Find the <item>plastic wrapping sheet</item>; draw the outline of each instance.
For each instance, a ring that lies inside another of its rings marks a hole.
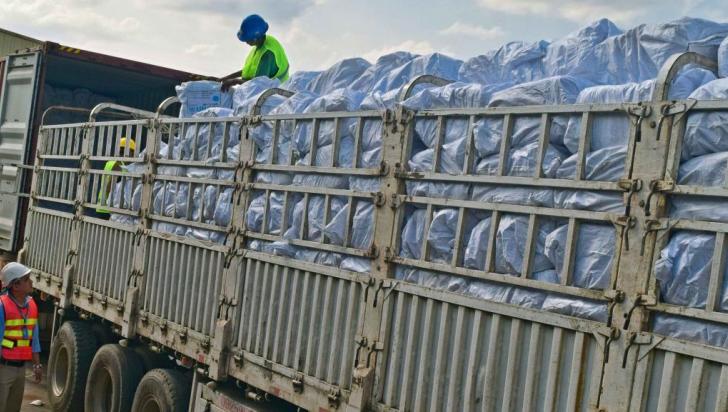
[[[227,128],[228,132],[226,148],[223,148],[224,135],[226,127],[225,123],[216,122],[212,124],[212,131],[210,131],[210,124],[206,123],[202,123],[198,126],[190,125],[188,126],[184,137],[181,142],[181,155],[183,160],[220,161],[222,152],[239,144],[240,129],[238,124],[234,122],[228,124]],[[217,118],[232,117],[233,113],[231,109],[221,108],[210,108],[194,114],[194,118]],[[208,178],[214,176],[215,170],[210,168],[203,168],[194,172],[198,178],[208,174]],[[210,137],[212,137],[212,142],[210,146],[210,154],[208,157],[208,145]],[[188,176],[190,172],[189,169],[200,169],[198,168],[188,168]]]
[[[576,234],[574,263],[570,286],[592,289],[608,289],[616,246],[616,237],[614,227],[610,225],[587,223],[580,223]],[[559,273],[563,275],[564,261],[567,238],[568,225],[562,225],[548,235],[545,240],[545,254]]]
[[[625,207],[622,193],[618,192],[578,190],[554,190],[554,205],[559,208],[622,213]],[[604,181],[615,182],[622,178],[624,174],[627,150],[626,146],[616,146],[595,151],[587,154],[585,165],[585,179],[592,181]],[[578,155],[573,155],[563,161],[556,174],[558,179],[574,179],[576,175],[576,163]]]
[[[299,92],[308,91],[311,83],[314,79],[321,75],[322,71],[298,71],[291,74],[288,80],[281,85],[281,88],[294,92]]]
[[[728,77],[728,37],[722,41],[719,47],[717,59],[719,71],[718,70],[719,77],[723,78]]]
[[[246,211],[246,229],[256,232],[262,232],[263,226],[263,221],[265,214],[265,205],[266,197],[264,192],[256,192]],[[268,207],[268,220],[266,233],[277,235],[280,231],[283,216],[282,212],[285,194],[281,192],[270,192]]]
[[[606,322],[608,318],[607,304],[601,302],[580,298],[575,298],[559,294],[548,294],[541,305],[541,309],[547,311],[575,317],[587,319],[602,322]]]
[[[433,212],[433,214],[428,233],[427,240],[429,247],[429,261],[439,263],[450,264],[452,260],[459,213],[457,209],[446,208]]]
[[[686,161],[694,157],[712,153],[728,151],[728,140],[724,137],[728,135],[728,111],[712,111],[710,112],[696,112],[688,114],[682,149],[682,160]],[[700,100],[728,100],[728,78],[721,78],[708,83],[695,90],[690,96],[691,99]]]
[[[503,203],[536,206],[553,207],[554,189],[515,187],[481,184],[474,184],[472,188],[471,200],[493,203]],[[534,142],[523,147],[511,149],[508,158],[508,164],[505,175],[511,176],[534,177],[536,169],[536,161],[538,154],[538,142]],[[553,179],[566,154],[550,145],[546,148],[542,169],[544,177]],[[494,175],[498,174],[499,155],[495,154],[482,159],[475,165],[475,174],[488,175]]]
[[[547,75],[563,75],[579,73],[587,69],[590,73],[596,70],[604,70],[602,66],[592,65],[596,60],[595,47],[609,38],[620,35],[622,31],[610,20],[602,18],[568,35],[549,44],[546,49],[546,54],[543,59],[544,68]]]
[[[630,83],[619,85],[594,86],[582,90],[577,98],[576,104],[608,104],[633,103],[651,101],[655,90],[655,80],[647,80],[640,83]],[[589,151],[594,151],[613,146],[625,145],[629,142],[630,128],[630,120],[627,114],[606,113],[595,115],[592,120],[591,135]],[[711,71],[696,67],[688,66],[680,71],[669,88],[668,99],[674,100],[688,98],[697,88],[716,79]],[[576,153],[578,149],[581,126],[581,117],[570,117],[564,139],[564,144],[571,153]]]
[[[715,243],[715,235],[711,233],[686,231],[678,231],[673,233],[667,246],[660,252],[660,256],[655,264],[655,276],[659,283],[661,300],[667,303],[697,308],[705,308],[709,289],[711,268]],[[719,286],[717,308],[722,311],[728,311],[728,275],[724,271],[722,284]]]
[[[309,91],[321,95],[327,94],[335,90],[348,87],[371,67],[371,63],[362,58],[350,58],[339,61],[326,70],[320,73],[312,79],[306,88]]]
[[[478,221],[473,227],[468,237],[463,256],[463,266],[466,268],[484,270],[485,268],[485,261],[488,247],[491,222],[491,218],[489,216]]]
[[[678,184],[692,186],[721,187],[725,185],[728,168],[728,152],[719,152],[696,157],[681,164],[678,173]],[[673,195],[669,197],[670,209],[670,217],[683,219],[728,222],[728,211],[725,205],[725,199],[719,198],[688,196]]]
[[[249,114],[252,108],[251,101],[252,98],[257,98],[260,94],[269,89],[279,87],[280,83],[278,79],[271,79],[264,76],[251,79],[240,85],[233,86],[231,89],[232,99],[232,105],[233,111],[237,114]],[[256,103],[253,99],[252,104]]]
[[[543,40],[531,43],[517,41],[508,43],[498,48],[476,57],[466,60],[459,70],[458,78],[460,81],[487,84],[496,84],[505,82],[522,83],[540,79],[546,77],[543,61],[546,54],[549,43]]]
[[[318,96],[309,92],[298,92],[284,101],[279,105],[272,109],[268,114],[273,115],[298,114],[302,113]],[[272,150],[271,148],[273,136],[271,124],[266,127],[256,127],[248,129],[251,137],[256,145],[256,162],[261,163],[265,163],[269,161]],[[290,147],[291,141],[294,135],[294,129],[296,122],[292,120],[285,120],[280,122],[278,142],[276,152],[275,164],[290,164]]]
[[[439,53],[425,55],[416,57],[405,64],[397,68],[392,70],[384,77],[375,82],[370,91],[384,93],[406,85],[417,77],[424,74],[432,75],[449,80],[457,80],[459,69],[463,62],[444,55]]]
[[[722,324],[692,319],[678,316],[659,313],[654,313],[652,320],[652,330],[657,334],[677,339],[689,341],[726,348],[728,348],[728,326]]]
[[[203,110],[216,107],[221,108],[232,108],[233,102],[231,92],[221,92],[221,83],[212,81],[203,80],[201,81],[195,81],[185,82],[175,87],[176,92],[181,104],[180,114],[180,118],[192,117],[192,115]]]
[[[715,60],[718,46],[728,33],[728,24],[711,22],[706,20],[686,17],[668,23],[652,25],[640,25],[623,33],[609,36],[600,41],[581,47],[572,48],[574,58],[564,61],[552,60],[548,54],[545,61],[549,71],[554,74],[569,74],[587,79],[599,84],[619,84],[642,81],[655,78],[663,64],[674,54],[693,50]],[[558,42],[553,42],[550,48]]]
[[[369,249],[372,243],[374,231],[374,214],[375,209],[372,202],[364,200],[356,201],[352,217],[351,232],[351,236],[349,246],[359,249]],[[349,211],[348,203],[343,205],[328,223],[324,229],[327,237],[332,244],[344,246],[344,231],[347,223],[346,219]]]
[[[346,85],[351,89],[366,92],[370,91],[376,82],[386,76],[389,72],[402,66],[414,59],[418,57],[418,55],[403,51],[399,51],[379,57],[374,64],[369,67],[355,80],[350,85]]]
[[[233,206],[232,202],[233,192],[233,188],[225,188],[219,195],[213,215],[213,220],[216,225],[223,227],[227,227],[230,223],[232,219],[232,210]]]
[[[524,307],[535,309],[540,309],[548,295],[545,292],[535,289],[520,287],[512,287],[508,299],[508,303]],[[557,284],[559,283],[559,276],[555,270],[544,270],[544,271],[533,273],[530,278],[533,280]]]
[[[495,265],[495,272],[509,274],[518,274],[522,272],[526,241],[527,241],[529,220],[528,216],[510,214],[506,214],[501,217],[496,234]],[[536,232],[534,256],[532,260],[532,272],[538,272],[555,268],[545,254],[545,242],[548,235],[554,230],[556,223],[549,219],[540,219],[537,226]]]

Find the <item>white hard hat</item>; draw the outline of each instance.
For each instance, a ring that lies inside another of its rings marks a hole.
[[[31,273],[31,269],[19,263],[15,262],[11,262],[6,264],[0,272],[0,276],[2,283],[4,287],[8,287],[12,281],[19,279]]]

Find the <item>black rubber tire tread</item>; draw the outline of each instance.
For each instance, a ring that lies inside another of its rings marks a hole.
[[[161,412],[166,412],[187,411],[189,406],[189,401],[191,389],[191,384],[190,380],[186,375],[179,371],[174,369],[153,369],[145,374],[137,388],[132,409],[132,412],[138,411],[142,411],[145,403],[153,399],[158,406]]]
[[[110,328],[105,325],[95,321],[92,325],[92,329],[97,339],[99,346],[102,346],[111,343],[118,343],[119,337],[112,332]]]
[[[47,388],[49,403],[54,412],[72,412],[83,410],[87,377],[95,352],[98,347],[95,335],[89,325],[82,321],[67,321],[59,329],[50,349],[48,368],[48,380],[52,379],[53,373],[59,351],[65,346],[69,359],[69,365],[65,388],[60,397],[54,395],[52,382],[47,382]]]
[[[131,408],[136,388],[143,375],[143,365],[137,354],[132,349],[116,344],[106,344],[99,349],[94,358],[88,376],[85,397],[85,410],[97,412],[128,412]],[[98,397],[107,395],[103,387],[98,387],[107,373],[111,381],[111,402],[106,411],[95,405]]]
[[[141,345],[133,347],[134,352],[137,354],[142,362],[144,369],[144,373],[145,373],[153,369],[159,369],[170,368],[174,366],[174,362],[173,362],[163,354],[155,353],[150,350],[145,346]]]

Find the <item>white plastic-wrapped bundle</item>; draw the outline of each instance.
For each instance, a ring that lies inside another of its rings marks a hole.
[[[720,45],[718,51],[718,56],[717,60],[719,69],[718,71],[719,77],[723,78],[728,77],[728,37],[722,41]]]
[[[290,75],[289,79],[281,85],[281,88],[294,92],[301,92],[308,91],[310,83],[318,76],[323,72],[319,71],[297,71]]]
[[[234,122],[228,124],[227,128],[228,132],[226,145],[223,147],[225,136],[226,124],[219,122],[213,122],[212,125],[213,130],[210,134],[210,123],[202,123],[197,126],[189,125],[182,141],[181,155],[183,160],[212,161],[220,161],[221,157],[222,151],[238,145],[240,132],[239,125]],[[232,109],[222,108],[210,108],[194,114],[195,118],[218,118],[233,117]],[[213,177],[215,169],[210,168],[203,168],[203,170],[188,171],[188,177],[191,172],[197,177]],[[212,142],[209,140],[212,133]]]
[[[569,74],[587,79],[599,84],[620,84],[642,81],[655,78],[663,64],[674,54],[693,50],[715,60],[718,46],[728,33],[728,24],[711,22],[703,19],[682,18],[668,23],[653,25],[640,25],[621,34],[615,33],[585,47],[572,48],[575,58],[567,61],[553,60],[548,54],[545,59],[548,70],[553,74]],[[557,43],[553,42],[549,49]]]
[[[466,244],[463,256],[463,266],[466,268],[484,270],[485,266],[485,261],[488,247],[491,222],[491,217],[487,217],[480,220],[471,230]]]
[[[194,114],[203,110],[216,107],[219,108],[232,108],[232,97],[230,92],[221,92],[221,83],[212,81],[202,80],[204,81],[195,81],[185,82],[175,87],[176,93],[181,103],[180,116],[182,118],[190,117]]]
[[[704,321],[677,316],[660,313],[656,313],[653,317],[652,322],[652,330],[657,334],[683,340],[692,341],[704,344],[728,348],[728,326],[723,324]]]
[[[524,307],[535,309],[540,309],[548,295],[547,293],[534,289],[522,287],[512,287],[509,293],[508,299],[508,303]],[[533,280],[557,284],[559,283],[559,274],[554,270],[550,269],[534,273],[529,277]]]
[[[437,273],[419,269],[404,267],[398,267],[395,275],[396,279],[429,287],[435,289],[464,294],[468,293],[468,289],[470,284],[466,279],[461,277]]]
[[[609,85],[588,87],[580,92],[576,104],[605,104],[634,103],[652,100],[655,88],[655,80],[651,79],[638,83],[630,83],[619,85]],[[592,118],[590,146],[587,150],[594,151],[613,146],[626,145],[629,139],[630,129],[630,120],[627,114],[607,113],[600,113]],[[689,66],[680,71],[669,88],[668,99],[686,99],[698,88],[707,83],[715,80],[715,75],[710,71],[700,68]],[[569,119],[564,140],[565,147],[572,153],[577,153],[581,128],[581,118],[576,116]]]
[[[215,209],[213,215],[213,219],[214,223],[221,227],[225,227],[229,225],[231,221],[232,217],[232,210],[233,206],[232,204],[233,188],[225,188],[220,194],[217,200]]]
[[[581,75],[583,71],[587,71],[590,75],[594,76],[593,72],[605,70],[600,66],[593,65],[596,59],[595,47],[609,38],[622,34],[621,30],[610,20],[602,18],[560,39],[554,41],[547,46],[543,61],[544,69],[548,76],[559,75]]]
[[[683,231],[673,233],[668,244],[660,253],[660,257],[655,264],[655,276],[659,282],[661,300],[667,303],[697,308],[705,308],[709,289],[710,277],[715,241],[715,235],[711,233]],[[724,272],[723,281],[719,286],[717,308],[722,311],[728,311],[728,277]]]
[[[728,135],[728,111],[711,111],[690,113],[687,120],[682,149],[682,157],[683,161],[699,156],[712,153],[728,151],[728,139],[724,138]],[[728,78],[721,78],[708,83],[697,89],[690,95],[690,99],[701,100],[728,100]]]
[[[327,94],[337,89],[348,87],[366,71],[372,64],[361,58],[351,58],[339,61],[326,70],[320,73],[310,81],[307,87],[308,91],[321,95]]]
[[[559,208],[597,211],[606,212],[622,212],[625,206],[622,193],[603,191],[593,191],[567,190],[554,190],[554,205]],[[624,145],[602,149],[587,154],[585,165],[585,179],[593,181],[605,181],[614,182],[619,180],[624,174],[627,149]],[[578,155],[573,155],[563,161],[556,174],[557,179],[573,179],[576,175],[576,164]]]
[[[495,272],[509,274],[518,274],[522,272],[526,241],[528,235],[529,217],[521,215],[506,214],[501,217],[496,234]],[[538,272],[555,268],[545,254],[545,243],[547,236],[555,229],[555,221],[542,218],[536,228],[535,249],[532,264],[532,272]]]
[[[351,89],[364,92],[369,92],[377,81],[384,77],[393,70],[402,66],[419,56],[408,52],[400,51],[384,55],[378,58],[374,64],[370,66],[355,80],[350,84],[345,86]]]
[[[515,187],[481,184],[475,184],[472,188],[471,199],[489,203],[503,203],[535,206],[552,207],[554,189],[523,187]],[[535,176],[536,164],[538,153],[538,142],[534,142],[522,147],[512,148],[507,159],[508,163],[504,175],[512,176],[531,177]],[[543,176],[547,178],[553,178],[565,157],[565,153],[550,144],[546,150],[542,167]],[[481,159],[475,166],[475,174],[484,175],[494,175],[498,174],[499,155],[495,154]]]
[[[458,218],[458,210],[447,208],[436,211],[433,214],[428,233],[427,240],[429,247],[429,261],[437,263],[450,264],[452,260]]]
[[[255,232],[262,232],[263,226],[263,221],[265,214],[265,206],[266,198],[265,193],[257,193],[250,202],[246,212],[246,229]],[[273,234],[279,234],[283,216],[282,211],[284,199],[284,194],[281,192],[271,192],[268,202],[268,219],[266,233]]]
[[[496,84],[505,82],[522,83],[541,79],[546,77],[543,62],[549,43],[542,40],[537,42],[529,43],[518,41],[508,43],[483,55],[477,56],[465,61],[459,71],[459,81],[472,82],[484,84]]]
[[[251,79],[240,85],[233,86],[231,89],[232,97],[232,107],[234,112],[238,115],[250,114],[250,100],[252,97],[256,97],[266,90],[280,86],[279,80],[262,76]]]
[[[571,286],[593,289],[604,289],[608,288],[611,273],[616,241],[615,230],[612,226],[600,224],[583,223],[578,226]],[[558,272],[563,276],[564,258],[567,240],[568,225],[562,225],[548,235],[545,240],[545,255],[552,263]]]
[[[569,104],[574,103],[580,91],[592,84],[570,76],[558,76],[521,84],[496,92],[492,96],[489,107],[504,107],[542,105]],[[488,117],[477,121],[474,127],[475,148],[480,158],[499,153],[503,130],[503,119]],[[521,147],[538,141],[541,128],[541,116],[517,116],[514,120],[510,143],[510,147]],[[568,118],[564,116],[554,116],[550,127],[549,144],[558,148],[563,146],[563,141]]]
[[[678,184],[690,186],[723,187],[725,183],[728,170],[728,152],[719,152],[696,157],[681,164],[678,173]],[[669,197],[670,209],[670,217],[683,219],[728,222],[728,211],[725,207],[725,199],[717,198],[673,195]]]
[[[421,75],[427,74],[450,80],[456,80],[458,77],[458,72],[463,62],[459,60],[437,53],[419,56],[409,61],[405,64],[388,72],[386,76],[375,82],[371,91],[384,93],[406,85],[412,80]]]
[[[576,317],[602,322],[606,322],[608,318],[607,304],[587,299],[570,297],[565,295],[557,294],[548,294],[541,305],[541,309],[547,311],[561,314]]]
[[[257,127],[249,129],[250,135],[256,145],[256,162],[261,163],[266,163],[270,161],[270,157],[273,151],[272,144],[273,135],[272,129],[269,125],[268,127]],[[290,147],[294,134],[294,126],[295,122],[290,120],[280,122],[278,142],[275,149],[275,164],[290,164]],[[284,101],[269,112],[270,115],[279,115],[303,113],[306,107],[318,97],[316,95],[308,92],[299,92]],[[292,178],[281,173],[265,172],[258,172],[255,177],[255,182],[282,184],[289,184]]]
[[[417,172],[428,172],[433,171],[433,158],[436,145],[440,144],[440,158],[438,172],[456,175],[464,173],[465,150],[469,138],[467,120],[462,118],[451,118],[446,121],[442,142],[438,143],[437,134],[438,122],[434,119],[417,119],[415,125],[415,138],[423,145],[422,150],[413,150],[413,154],[408,161],[409,170]],[[453,83],[445,86],[425,89],[406,100],[401,104],[411,109],[482,107],[486,106],[494,92],[502,89],[505,85],[486,86],[475,84]],[[419,196],[444,197],[467,199],[469,190],[467,184],[446,184],[438,182],[425,182],[409,181],[407,185],[408,194]]]

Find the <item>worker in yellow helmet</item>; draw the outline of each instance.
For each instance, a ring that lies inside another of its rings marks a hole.
[[[109,203],[109,199],[111,195],[112,181],[113,181],[112,176],[103,175],[101,179],[98,195],[98,205],[96,212],[106,219],[110,218],[110,212],[105,208]],[[133,156],[136,149],[136,143],[133,139],[122,137],[119,143],[119,147],[122,155],[127,148],[130,157]],[[116,160],[110,160],[105,163],[104,171],[123,171],[124,163]]]
[[[226,91],[233,85],[239,84],[256,77],[264,76],[274,79],[279,79],[282,83],[289,78],[289,63],[285,52],[281,44],[274,37],[267,33],[269,26],[261,16],[254,14],[247,17],[242,21],[240,29],[237,34],[238,39],[253,47],[249,53],[239,77],[237,72],[223,78],[222,90]]]

